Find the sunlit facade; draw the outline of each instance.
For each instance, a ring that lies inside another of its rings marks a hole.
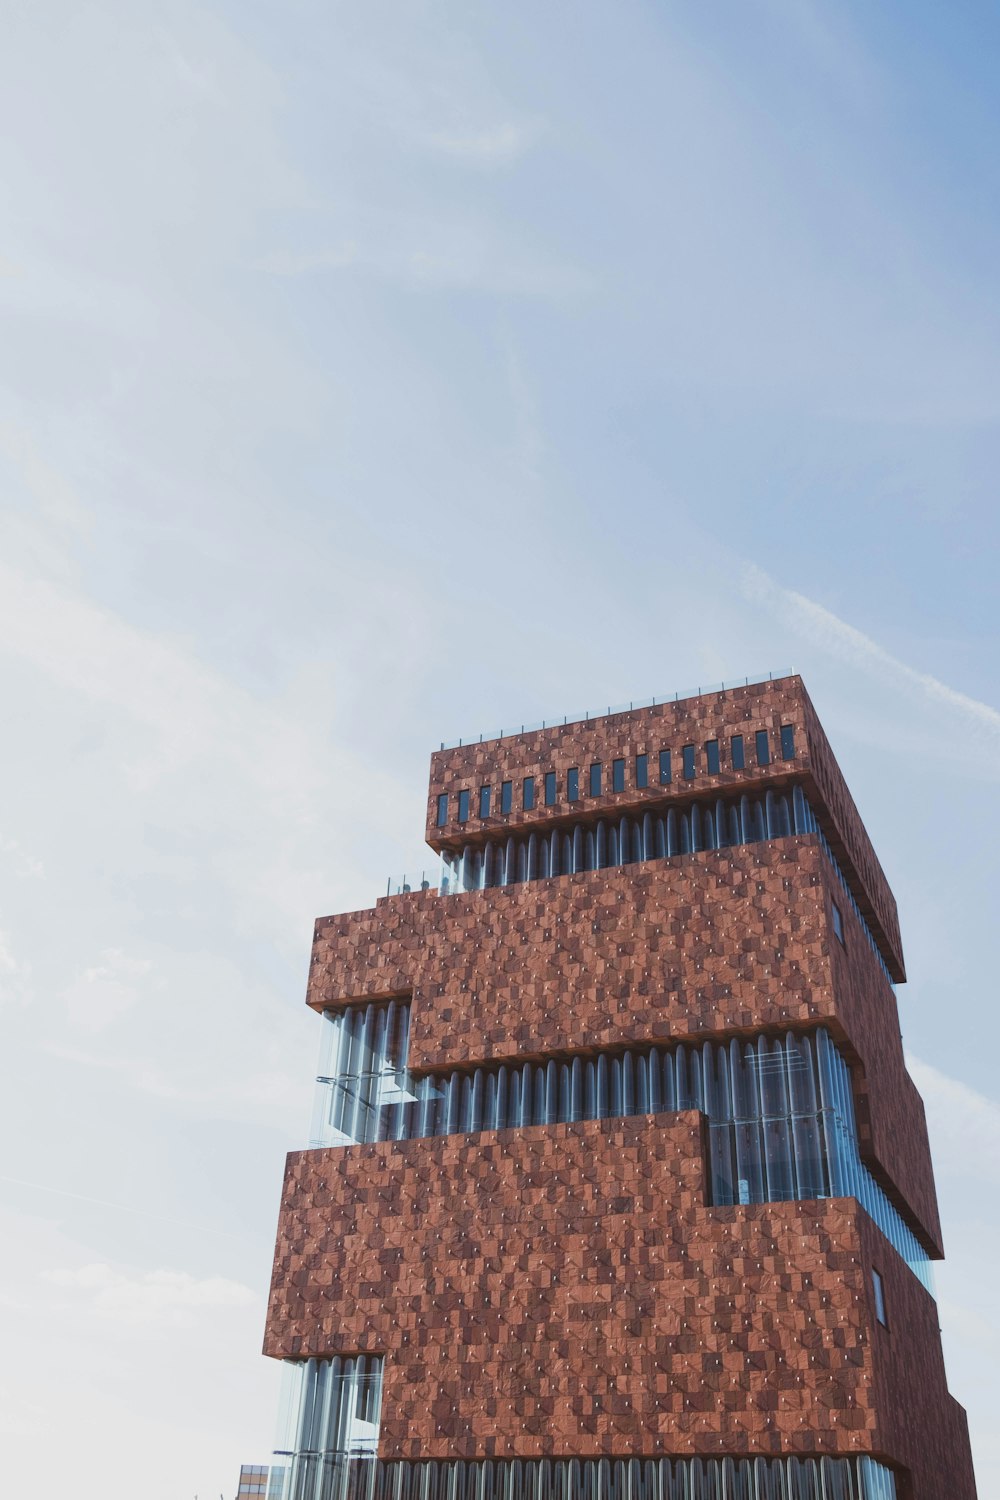
[[[941,1241],[922,1107],[903,1065],[894,985],[905,978],[894,900],[800,679],[787,677],[442,749],[432,757],[426,835],[441,867],[363,911],[317,921],[308,999],[321,1018],[322,1046],[310,1146],[288,1159],[265,1349],[287,1368],[270,1500],[330,1500],[351,1493],[384,1500],[951,1500],[975,1497],[964,1415],[946,1392],[931,1272]]]

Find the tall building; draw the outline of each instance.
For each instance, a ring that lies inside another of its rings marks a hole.
[[[922,1104],[904,1066],[894,986],[905,978],[895,901],[801,679],[792,676],[445,748],[431,758],[426,840],[442,858],[443,880],[316,923],[307,1000],[321,1018],[324,1057],[312,1146],[287,1159],[264,1353],[287,1361],[279,1493],[286,1500],[357,1495],[400,1500],[975,1500],[966,1418],[947,1390],[930,1268],[942,1240]]]
[[[266,1500],[268,1488],[268,1478],[269,1470],[267,1466],[248,1464],[243,1464],[241,1468],[236,1500]]]

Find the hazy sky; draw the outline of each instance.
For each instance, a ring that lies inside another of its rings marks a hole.
[[[1000,1330],[1000,1097],[995,946],[1000,732],[996,581],[1000,439],[1000,12],[985,0],[686,0],[470,0],[5,2],[0,56],[0,577],[4,879],[0,973],[3,1056],[1,1471],[10,1490],[41,1500],[229,1500],[243,1461],[268,1461],[275,1420],[276,1372],[259,1354],[284,1151],[306,1144],[319,1027],[302,1005],[313,917],[372,903],[389,874],[419,864],[428,754],[441,739],[791,665],[804,675],[898,898],[911,982],[899,990],[903,1032],[930,1120],[949,1260],[937,1277],[951,1386],[970,1413],[983,1498],[1000,1490],[994,1403]]]

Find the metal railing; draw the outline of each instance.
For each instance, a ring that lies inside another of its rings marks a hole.
[[[792,668],[700,686],[645,699],[568,713],[563,716],[540,721],[528,722],[501,729],[495,733],[481,733],[476,737],[440,742],[441,751],[572,724],[583,723],[621,713],[630,712],[738,688],[758,685],[793,675]]]

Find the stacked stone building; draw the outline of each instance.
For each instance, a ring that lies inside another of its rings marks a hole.
[[[930,1266],[943,1252],[923,1108],[904,1065],[894,987],[905,978],[895,901],[802,682],[795,675],[453,747],[432,756],[426,838],[442,860],[442,879],[380,899],[373,908],[317,920],[307,1000],[323,1021],[323,1058],[312,1146],[288,1157],[264,1352],[286,1362],[285,1416],[273,1493],[299,1500],[677,1500],[975,1500],[965,1415],[947,1390]]]

